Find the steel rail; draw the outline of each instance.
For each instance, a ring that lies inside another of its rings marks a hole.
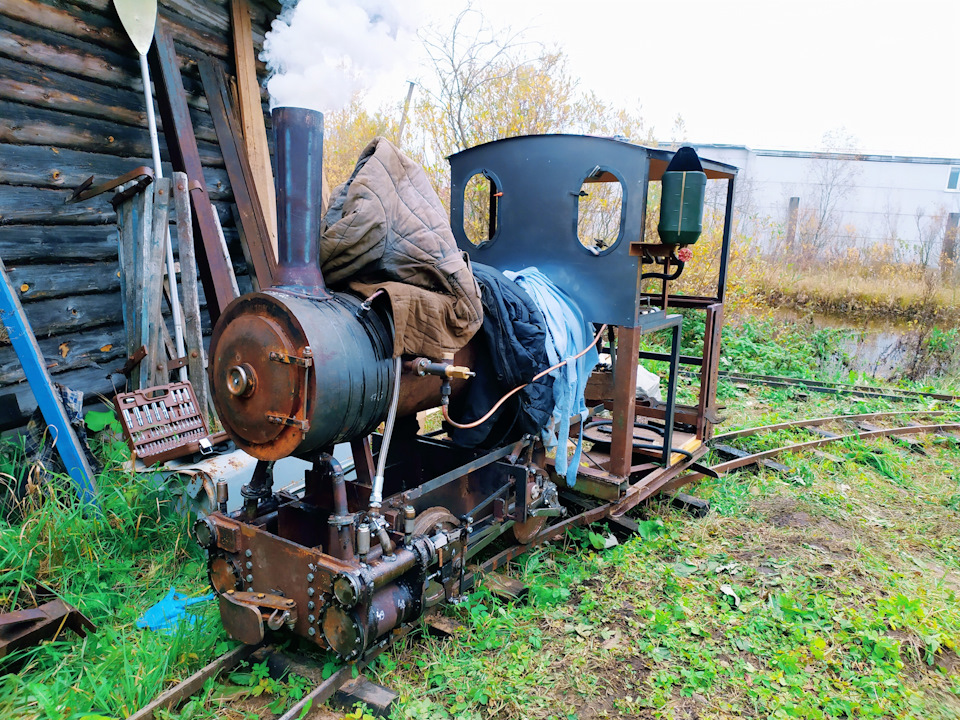
[[[230,670],[237,666],[263,645],[242,645],[217,658],[192,675],[173,687],[163,692],[154,700],[129,717],[128,720],[152,720],[156,717],[155,712],[159,710],[173,710],[184,700],[199,691],[209,678],[218,676],[222,672]]]
[[[840,435],[780,447],[746,456],[713,466],[713,470],[721,474],[736,469],[750,465],[785,452],[793,452],[816,448],[829,443],[851,439],[867,439],[887,436],[916,434],[960,429],[960,423],[944,423],[935,425],[913,425]],[[706,477],[701,473],[693,473],[679,478],[664,485],[667,491]]]
[[[889,399],[902,401],[912,399],[932,399],[955,402],[960,401],[958,396],[897,389],[893,388],[875,388],[867,386],[849,385],[802,379],[776,376],[757,375],[727,371],[718,371],[719,377],[729,381],[737,381],[765,385],[773,387],[802,387],[810,391],[831,394],[845,394],[866,397]],[[681,370],[682,374],[698,378],[699,374],[691,371]]]
[[[935,417],[945,415],[947,411],[894,411],[863,414],[840,415],[786,422],[737,430],[713,436],[711,443],[755,434],[767,431],[774,431],[789,428],[800,428],[821,425],[836,422],[868,420],[903,415]]]
[[[784,452],[792,452],[816,448],[828,443],[852,439],[866,439],[896,435],[937,432],[949,429],[960,429],[960,423],[944,423],[935,425],[916,425],[882,429],[857,433],[853,433],[798,443],[757,453],[729,461],[711,468],[721,474],[730,470],[737,469],[777,455]]]
[[[740,373],[733,371],[719,371],[721,376],[733,379],[756,380],[802,384],[808,387],[814,387],[829,388],[844,391],[851,389],[871,393],[879,393],[890,392],[911,397],[926,398],[949,401],[959,401],[960,397],[951,395],[918,391],[896,388],[886,388],[858,385],[852,385],[807,379],[746,373]]]
[[[413,628],[412,623],[395,630],[378,645],[368,650],[365,656],[354,663],[346,663],[289,709],[276,720],[295,720],[326,701],[335,694],[340,687],[352,677],[354,671],[361,671],[383,652],[393,645],[396,641],[409,633]]]

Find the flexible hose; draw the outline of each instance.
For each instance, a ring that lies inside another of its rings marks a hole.
[[[378,456],[377,468],[370,499],[370,509],[379,508],[382,500],[382,494],[386,462],[395,422],[399,402],[401,369],[401,359],[398,355],[394,362],[394,371],[395,375],[390,408],[386,419],[382,441]]]
[[[576,355],[561,361],[534,376],[530,381],[513,389],[500,398],[484,416],[470,423],[457,423],[450,418],[447,405],[442,405],[442,412],[445,421],[454,427],[460,429],[469,429],[474,428],[487,421],[502,404],[513,395],[532,383],[569,362],[577,360],[588,352],[598,341],[607,327],[606,323],[600,329],[589,345]]]

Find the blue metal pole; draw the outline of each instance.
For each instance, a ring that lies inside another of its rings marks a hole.
[[[95,503],[95,486],[93,474],[46,367],[45,361],[3,264],[0,260],[0,319],[19,358],[30,386],[46,423],[55,430],[55,445],[66,469],[77,489],[80,500],[84,502]]]

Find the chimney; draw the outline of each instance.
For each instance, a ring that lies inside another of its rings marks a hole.
[[[329,298],[319,263],[323,145],[323,114],[317,111],[296,107],[278,107],[271,111],[276,142],[277,168],[278,257],[274,287],[323,299]]]

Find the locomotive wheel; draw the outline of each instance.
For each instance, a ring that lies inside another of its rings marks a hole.
[[[460,525],[459,520],[445,508],[436,505],[423,511],[416,517],[413,534],[424,535],[430,534],[439,524],[444,530],[449,530]],[[424,605],[429,608],[436,605],[442,601],[446,595],[445,587],[433,579],[425,590],[424,597]],[[460,542],[450,546],[454,558],[459,558],[462,552]]]
[[[538,535],[546,525],[547,517],[531,517],[522,523],[515,523],[512,527],[513,534],[516,540],[521,544],[527,544],[537,535]]]
[[[460,525],[460,521],[444,507],[436,506],[427,509],[418,514],[415,520],[414,529],[414,535],[429,534],[439,524],[445,530],[449,530]]]

